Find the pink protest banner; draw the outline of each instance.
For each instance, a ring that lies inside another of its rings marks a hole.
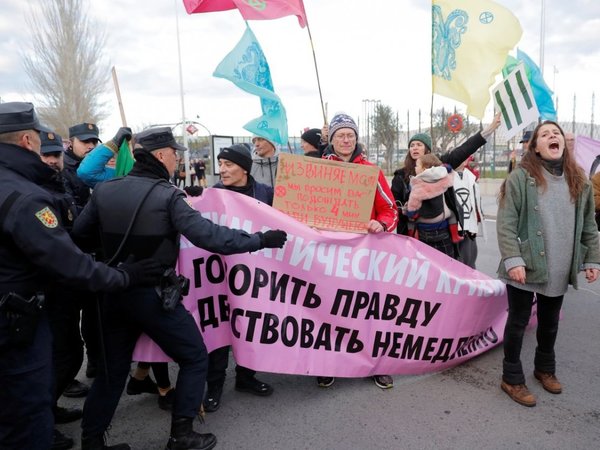
[[[595,173],[598,171],[599,164],[595,162],[596,158],[600,156],[600,141],[595,140],[584,136],[579,136],[576,138],[575,149],[575,157],[577,162],[584,170],[587,176],[591,177]]]
[[[266,249],[250,254],[221,256],[196,248],[183,238],[178,262],[180,271],[191,280],[190,294],[184,299],[185,306],[194,316],[204,337],[208,351],[231,343],[237,363],[260,371],[293,374],[359,377],[377,374],[418,374],[450,368],[488,350],[500,342],[507,315],[505,285],[450,258],[411,238],[387,233],[362,235],[350,233],[315,230],[254,199],[225,190],[207,189],[202,196],[191,200],[194,207],[216,223],[252,232],[279,228],[288,231],[288,240],[283,249]],[[138,343],[134,355],[136,361],[165,361],[169,359],[144,335]]]

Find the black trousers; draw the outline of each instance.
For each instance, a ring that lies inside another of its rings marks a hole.
[[[428,230],[419,228],[418,231],[418,239],[422,242],[451,257],[457,259],[457,248],[452,241],[448,228],[444,228]]]
[[[43,316],[38,325],[33,343],[27,346],[13,346],[7,342],[8,335],[7,330],[8,321],[4,313],[0,312],[0,449],[49,449],[51,445],[54,422],[52,410],[53,394],[51,346],[52,339],[46,315]]]
[[[82,423],[82,436],[99,436],[106,431],[112,419],[129,373],[133,349],[141,333],[145,332],[171,358],[178,364],[180,368],[176,385],[173,413],[174,418],[186,417],[193,418],[197,416],[202,401],[208,363],[207,352],[201,335],[192,316],[180,302],[173,312],[165,312],[153,288],[138,288],[122,293],[108,296],[103,303],[103,312],[102,316],[106,353],[107,379],[103,368],[102,357],[100,369],[85,402]]]
[[[504,343],[503,380],[510,384],[525,384],[525,378],[520,357],[525,329],[530,319],[534,298],[534,293],[517,288],[507,284],[509,312],[504,332]],[[554,297],[549,297],[535,293],[537,300],[537,318],[538,322],[536,334],[537,344],[534,361],[534,367],[537,371],[554,374],[556,368],[554,348],[557,336],[560,312],[564,296]]]
[[[60,397],[62,393],[75,377],[80,369],[83,359],[83,343],[80,332],[80,304],[68,289],[49,292],[46,296],[48,316],[51,330],[53,336],[52,357],[54,366],[55,384],[55,401]]]
[[[156,383],[159,388],[165,389],[170,387],[170,383],[168,363],[158,363],[138,362],[138,368],[148,369],[152,368]]]
[[[100,334],[98,316],[98,308],[97,303],[99,294],[80,291],[75,294],[79,296],[79,302],[81,310],[81,335],[85,343],[87,359],[97,366],[99,365],[100,351]]]
[[[229,358],[229,352],[230,346],[226,346],[214,350],[209,353],[209,358],[208,373],[206,378],[208,390],[215,387],[222,387],[225,381]],[[257,372],[253,370],[236,364],[236,378],[245,379],[253,378]]]

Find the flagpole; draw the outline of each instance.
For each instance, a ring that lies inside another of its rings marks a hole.
[[[186,149],[184,152],[185,180],[185,186],[191,186],[190,159],[188,145],[184,101],[183,79],[182,72],[182,68],[181,49],[180,42],[179,23],[177,7],[178,5],[178,1],[174,0],[175,12],[178,58],[179,78],[182,119],[182,133],[183,145]]]
[[[540,70],[543,78],[544,72],[544,58],[545,36],[545,0],[541,0],[541,14],[540,37]]]
[[[127,127],[126,117],[125,114],[120,91],[117,75],[115,65],[112,68],[112,75],[113,83],[118,103],[121,119],[123,127]]]
[[[435,144],[433,128],[433,119],[434,97],[434,78],[433,71],[430,72],[432,73],[431,80],[431,94],[430,117],[430,133],[432,148],[430,149],[432,153],[435,153]],[[431,41],[430,58],[430,64],[433,65],[434,45],[434,37],[433,18],[433,14],[432,17]],[[420,120],[421,122],[420,113],[420,109],[419,111],[419,133],[421,132],[420,127]]]
[[[316,75],[319,94],[323,117],[325,126],[328,123],[322,93],[319,74],[314,45],[310,28],[307,15],[304,9],[304,13],[306,21],[306,26],[311,46]]]

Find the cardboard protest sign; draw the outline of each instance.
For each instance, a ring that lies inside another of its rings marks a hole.
[[[312,227],[321,229],[359,233],[366,233],[372,210],[379,171],[377,167],[321,159],[289,154],[280,154],[277,173],[273,207]]]

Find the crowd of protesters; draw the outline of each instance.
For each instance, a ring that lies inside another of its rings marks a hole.
[[[200,411],[213,412],[220,408],[229,356],[229,346],[207,353],[201,334],[181,302],[166,310],[158,284],[175,268],[180,234],[199,247],[225,255],[267,248],[282,248],[288,236],[281,229],[251,234],[212,223],[190,207],[185,197],[200,195],[207,186],[205,161],[192,159],[193,186],[176,187],[185,176],[179,163],[182,150],[169,128],[153,128],[134,135],[130,129],[121,127],[113,138],[102,144],[95,123],[73,124],[65,150],[60,135],[41,126],[31,103],[12,102],[0,105],[0,230],[18,244],[0,242],[0,254],[6,268],[0,271],[0,294],[3,300],[0,315],[1,381],[0,447],[71,449],[74,440],[62,434],[54,425],[82,419],[81,449],[129,449],[128,444],[107,445],[105,435],[127,381],[127,394],[156,393],[159,407],[172,413],[167,449],[212,449],[217,443],[215,435],[193,431],[193,421]],[[522,406],[535,406],[537,400],[527,387],[520,357],[524,331],[537,298],[537,346],[534,362],[534,376],[551,394],[560,394],[563,386],[557,377],[554,349],[563,297],[569,284],[577,287],[577,273],[583,270],[589,283],[598,279],[600,256],[592,186],[576,163],[563,130],[555,122],[543,122],[526,136],[528,146],[519,163],[515,160],[500,192],[497,230],[501,257],[498,274],[507,284],[509,313],[504,334],[504,356],[501,389]],[[421,132],[411,137],[404,165],[395,172],[390,186],[380,168],[369,220],[365,225],[367,233],[395,233],[410,236],[475,269],[479,228],[483,220],[476,175],[465,168],[472,156],[501,124],[497,114],[490,125],[451,151],[436,156],[431,136]],[[280,148],[266,136],[255,136],[250,144],[235,144],[220,150],[217,159],[220,180],[212,187],[242,194],[272,206]],[[354,118],[340,111],[324,127],[307,129],[300,138],[305,156],[372,167],[363,150]],[[171,386],[167,363],[139,363],[129,376],[133,348],[140,334],[145,331],[180,366],[176,387]],[[234,389],[259,396],[272,395],[274,387],[258,379],[254,370],[237,364]],[[15,312],[8,308],[22,300],[47,304],[29,325],[29,335],[14,329]],[[70,392],[87,397],[83,410],[59,407],[58,398]],[[91,389],[74,379],[83,363],[83,335],[87,351],[86,377],[94,379]],[[385,390],[393,387],[393,379],[389,374],[373,375],[374,385]],[[319,376],[317,386],[328,389],[335,381],[334,376]],[[32,245],[17,245],[38,229],[43,231]],[[135,221],[138,216],[154,217],[152,221]],[[7,213],[13,210],[19,223]],[[29,389],[35,378],[36,389]]]

